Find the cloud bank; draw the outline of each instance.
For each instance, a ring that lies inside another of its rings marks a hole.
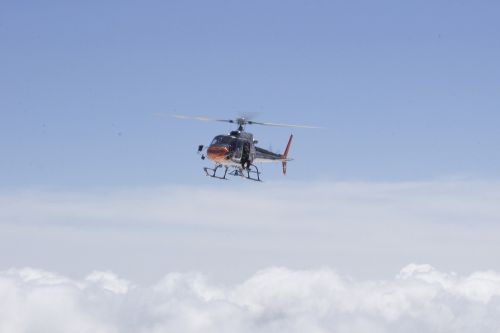
[[[73,279],[50,272],[28,268],[7,270],[0,273],[0,331],[12,333],[35,332],[39,333],[76,332],[110,333],[217,332],[476,332],[497,332],[500,325],[500,273],[492,271],[478,271],[466,276],[441,272],[428,265],[410,264],[402,269],[393,279],[360,281],[343,276],[328,268],[312,270],[292,270],[285,268],[270,268],[256,273],[241,283],[229,286],[212,284],[200,273],[170,273],[152,286],[140,286],[118,277],[111,272],[94,272],[83,279]]]
[[[98,332],[103,333],[229,332],[497,332],[500,325],[500,205],[500,183],[447,181],[443,182],[370,183],[262,184],[234,188],[223,182],[210,188],[182,187],[90,191],[77,193],[43,189],[0,193],[0,332],[18,333]],[[46,267],[47,271],[28,268],[12,269],[8,267]],[[171,273],[161,278],[165,272],[204,272],[200,273]],[[411,264],[401,268],[409,262],[429,263],[425,265]]]
[[[237,220],[239,226],[266,227],[300,227],[306,221],[317,226],[324,224],[329,225],[334,221],[349,223],[383,222],[410,223],[481,223],[496,222],[500,220],[500,182],[448,181],[429,182],[330,182],[306,184],[299,183],[283,184],[263,183],[237,187],[222,184],[218,187],[196,187],[192,186],[115,189],[96,191],[69,192],[44,189],[4,192],[0,192],[0,223],[5,224],[9,223],[19,225],[62,224],[66,226],[101,226],[128,225],[133,226],[177,224],[217,227],[232,227]]]
[[[110,270],[145,285],[157,281],[166,272],[200,271],[225,283],[236,283],[265,267],[281,266],[296,269],[312,269],[323,266],[334,267],[343,273],[365,279],[387,279],[409,262],[427,263],[446,271],[455,271],[461,274],[490,269],[500,271],[500,183],[492,181],[431,181],[427,182],[342,182],[265,184],[216,182],[209,186],[176,186],[115,189],[89,189],[72,192],[50,189],[0,190],[0,270],[16,267],[41,267],[72,276],[82,276],[95,269]]]

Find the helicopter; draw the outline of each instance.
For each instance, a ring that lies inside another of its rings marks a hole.
[[[208,146],[200,145],[198,147],[197,153],[201,155],[202,160],[208,159],[216,164],[213,168],[207,167],[202,168],[207,176],[218,179],[227,180],[227,175],[236,176],[255,181],[261,181],[261,173],[255,163],[268,162],[281,162],[283,175],[286,175],[287,167],[287,162],[293,160],[288,155],[294,134],[290,135],[288,142],[282,154],[276,153],[257,146],[258,142],[254,138],[252,133],[245,131],[246,125],[256,125],[280,127],[305,128],[319,128],[314,126],[284,124],[278,123],[258,122],[248,119],[248,117],[242,116],[235,119],[213,119],[205,117],[196,117],[181,115],[170,115],[178,119],[186,119],[191,120],[225,122],[237,125],[237,129],[231,131],[227,134],[216,135]]]

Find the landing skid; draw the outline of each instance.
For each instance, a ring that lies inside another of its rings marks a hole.
[[[224,171],[223,176],[217,175],[218,169],[223,167],[222,165],[216,165],[215,168],[204,167],[205,174],[210,177],[220,179],[227,180],[226,175],[228,174],[232,176],[238,176],[249,180],[256,181],[262,181],[260,178],[260,171],[256,166],[252,164],[248,169],[244,169],[239,167],[232,166],[233,170],[228,173],[229,166],[224,166]]]
[[[249,180],[257,181],[261,181],[260,176],[260,172],[256,166],[252,164],[251,164],[249,168],[247,169],[240,168],[236,168],[229,173],[230,175],[235,176],[239,176]]]
[[[227,180],[226,176],[228,169],[228,167],[227,166],[223,167],[225,168],[224,173],[222,177],[217,175],[217,170],[222,167],[222,165],[218,165],[214,167],[216,168],[211,169],[213,168],[204,167],[204,170],[207,176],[214,178],[220,179]]]

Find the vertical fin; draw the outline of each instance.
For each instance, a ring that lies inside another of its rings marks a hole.
[[[291,134],[287,145],[285,150],[283,154],[284,161],[282,161],[282,165],[283,175],[286,175],[286,171],[287,163],[286,161],[290,147],[292,142],[293,136],[293,134]]]

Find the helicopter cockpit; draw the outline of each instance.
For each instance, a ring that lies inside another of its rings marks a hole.
[[[226,145],[231,146],[234,142],[236,139],[232,137],[225,135],[218,135],[212,140],[211,145]]]
[[[243,152],[243,148],[246,142],[244,139],[230,135],[218,135],[211,142],[210,146],[224,146],[228,149],[230,154],[233,161],[238,162],[241,160]]]

